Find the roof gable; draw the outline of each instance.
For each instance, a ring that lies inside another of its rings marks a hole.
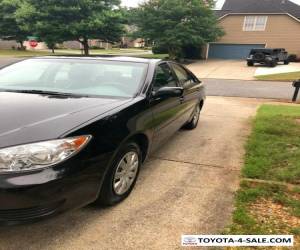
[[[287,13],[295,17],[300,18],[300,6],[290,1],[286,0],[226,0],[224,4],[220,13],[224,14],[245,13],[277,13],[275,14],[282,13]]]

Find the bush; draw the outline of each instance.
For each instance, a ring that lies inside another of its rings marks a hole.
[[[25,46],[24,45],[22,49],[22,47],[17,47],[17,50],[20,51],[26,51],[27,47]]]
[[[93,49],[104,50],[105,48],[98,46],[90,46],[90,49]]]
[[[153,46],[152,49],[153,54],[166,54],[168,53],[168,49],[167,46],[157,44]]]
[[[201,57],[201,46],[187,45],[189,46],[184,46],[182,49],[183,54],[184,58],[189,59],[200,59]]]

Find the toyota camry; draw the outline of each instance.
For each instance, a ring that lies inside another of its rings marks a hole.
[[[204,85],[188,69],[178,63],[160,60],[118,57],[107,58],[77,57],[42,57],[25,60],[0,69],[0,224],[7,225],[32,221],[92,203],[109,206],[119,203],[129,195],[134,187],[142,164],[146,158],[180,128],[191,129],[196,128],[205,99]]]

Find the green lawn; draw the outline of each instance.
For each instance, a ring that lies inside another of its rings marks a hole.
[[[244,177],[297,183],[300,181],[300,107],[283,106],[263,105],[259,110],[256,118],[254,122],[254,128],[246,147],[246,155],[245,166],[243,170]]]
[[[145,58],[150,59],[166,59],[170,56],[167,54],[146,54],[142,55],[135,55],[135,57]]]
[[[56,51],[55,49],[55,54],[51,53],[51,51],[44,50],[40,51],[39,50],[35,51],[28,50],[24,51],[12,50],[0,50],[0,57],[29,57],[36,56],[57,55],[81,55],[83,51],[79,50],[69,49],[57,49]],[[161,55],[156,55],[146,54],[144,55],[142,54],[148,51],[141,49],[133,49],[129,48],[131,49],[110,49],[106,50],[102,49],[91,49],[90,51],[90,55],[133,55],[137,53],[138,57],[142,57],[151,58],[153,55],[155,59]]]
[[[300,70],[299,72],[285,73],[278,74],[266,75],[256,76],[256,79],[259,80],[282,81],[293,81],[299,79],[300,79]]]
[[[25,50],[27,51],[10,50],[0,50],[0,57],[25,57],[42,56],[51,55],[53,54],[49,51],[50,52],[44,51],[33,51]],[[62,54],[58,52],[57,54]]]
[[[244,178],[236,197],[236,209],[233,214],[233,221],[226,233],[239,234],[292,234],[296,235],[298,245],[300,238],[300,185],[300,148],[300,107],[294,106],[289,106],[263,105],[258,111],[257,115],[253,123],[253,130],[246,146],[246,152],[245,163],[242,173]]]

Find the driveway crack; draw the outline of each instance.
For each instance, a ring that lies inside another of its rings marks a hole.
[[[173,162],[187,164],[193,165],[195,166],[206,167],[220,169],[226,169],[230,171],[235,171],[240,172],[240,170],[235,169],[232,167],[228,168],[223,166],[211,164],[196,163],[187,161],[183,161],[171,159],[164,158],[162,157],[158,157],[152,156],[149,160],[149,162],[153,160],[159,160]]]

